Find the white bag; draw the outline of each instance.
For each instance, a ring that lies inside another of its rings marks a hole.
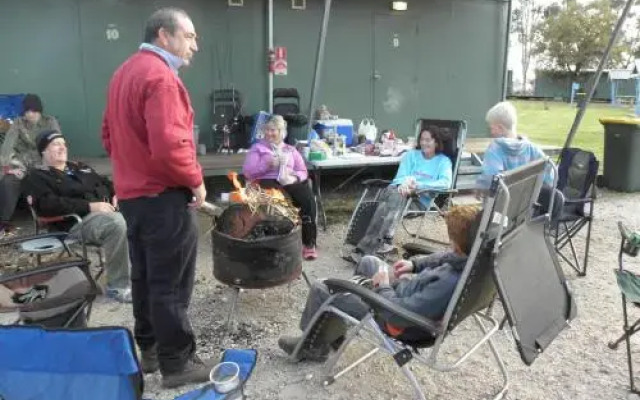
[[[358,129],[358,136],[364,136],[367,141],[374,142],[376,141],[378,130],[373,119],[369,118],[364,118],[360,123]]]

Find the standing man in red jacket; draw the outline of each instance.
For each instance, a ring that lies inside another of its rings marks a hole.
[[[187,312],[193,290],[198,239],[194,208],[203,205],[206,195],[201,168],[197,161],[193,133],[193,113],[188,92],[177,74],[180,67],[189,65],[194,54],[198,49],[193,22],[182,9],[164,8],[152,14],[146,23],[144,44],[116,70],[109,85],[102,129],[103,144],[112,161],[115,189],[122,213],[127,223],[132,269],[131,278],[135,324],[134,335],[141,352],[142,369],[146,374],[161,369],[163,387],[176,387],[184,384],[207,381],[210,367],[195,355],[196,345]]]

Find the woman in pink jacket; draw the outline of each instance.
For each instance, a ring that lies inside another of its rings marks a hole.
[[[316,240],[317,233],[316,218],[316,201],[310,186],[307,181],[308,173],[304,160],[298,151],[293,146],[283,143],[286,136],[286,123],[280,115],[272,115],[264,125],[262,129],[264,138],[255,143],[251,148],[246,158],[243,168],[243,173],[247,181],[259,183],[261,187],[283,189],[290,197],[294,205],[300,209],[300,216],[302,224],[303,257],[307,260],[317,259]]]

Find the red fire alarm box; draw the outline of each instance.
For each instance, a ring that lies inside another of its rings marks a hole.
[[[288,70],[287,57],[287,51],[285,47],[276,47],[274,53],[274,59],[273,63],[272,72],[276,75],[287,75]]]

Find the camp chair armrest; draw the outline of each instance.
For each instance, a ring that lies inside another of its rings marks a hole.
[[[564,204],[584,204],[591,203],[595,200],[592,198],[575,198],[570,199],[566,199],[564,200]]]
[[[86,260],[79,258],[76,260],[68,261],[60,263],[55,263],[44,265],[43,266],[25,271],[0,275],[0,284],[21,279],[35,275],[43,274],[60,271],[61,270],[71,268],[77,268],[88,271],[89,266]]]
[[[458,189],[430,189],[426,188],[428,189],[420,189],[415,191],[414,194],[418,197],[423,195],[428,194],[432,197],[436,195],[445,194],[454,194],[458,193]]]
[[[440,324],[399,306],[386,298],[363,286],[357,284],[351,281],[338,279],[326,279],[324,282],[332,293],[349,293],[357,296],[377,313],[384,311],[406,321],[408,325],[427,331],[436,336],[442,334],[442,328]]]
[[[64,214],[66,215],[54,216],[38,216],[38,222],[47,224],[51,223],[60,222],[73,219],[74,220],[78,223],[82,223],[82,219],[79,215],[75,214]]]
[[[50,233],[36,234],[19,236],[15,236],[3,239],[0,240],[0,246],[14,245],[20,243],[36,239],[53,238],[57,238],[60,242],[64,243],[64,240],[69,236],[68,232],[48,232]]]
[[[378,179],[367,179],[362,182],[363,185],[367,187],[385,187],[389,185],[392,181],[388,180]]]

